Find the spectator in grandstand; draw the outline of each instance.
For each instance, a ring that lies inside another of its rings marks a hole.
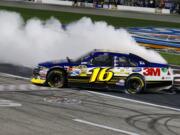
[[[174,13],[176,8],[176,4],[174,3],[173,2],[170,8],[170,13]]]
[[[155,8],[155,0],[149,0],[148,3],[148,7]]]
[[[124,5],[124,0],[120,0],[118,1],[119,5]]]
[[[178,2],[176,6],[176,12],[180,14],[180,2]]]
[[[161,9],[163,9],[165,7],[165,3],[164,0],[161,0],[157,2],[160,3],[156,6],[159,7]]]
[[[74,0],[73,7],[77,7],[78,5],[78,1],[76,0]]]

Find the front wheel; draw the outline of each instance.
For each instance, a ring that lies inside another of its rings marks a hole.
[[[47,84],[51,87],[61,88],[65,86],[65,73],[61,70],[59,70],[55,69],[55,70],[50,71],[47,77]]]
[[[145,83],[143,78],[139,75],[131,75],[133,76],[128,77],[126,81],[126,88],[125,92],[129,94],[135,94],[139,93],[143,91],[145,87]]]

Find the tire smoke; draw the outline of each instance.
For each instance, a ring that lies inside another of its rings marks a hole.
[[[40,20],[37,18],[33,18],[25,22],[20,14],[14,12],[0,11],[0,63],[8,63],[32,67],[33,66],[40,62],[51,60],[64,59],[67,55],[72,59],[84,54],[95,49],[108,49],[122,52],[123,53],[133,53],[138,55],[150,61],[161,63],[167,63],[159,54],[154,51],[145,49],[144,47],[139,46],[125,29],[116,29],[104,22],[94,22],[90,19],[85,17],[77,21],[70,24],[64,29],[62,28],[62,24],[56,19],[52,17],[48,20],[44,21]]]

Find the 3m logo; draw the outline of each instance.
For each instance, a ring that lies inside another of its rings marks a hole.
[[[111,80],[113,76],[113,72],[109,71],[108,72],[109,68],[101,68],[103,69],[99,68],[95,68],[94,70],[93,68],[93,72],[89,82],[91,83],[94,82],[98,81],[105,82],[110,81]]]
[[[161,70],[160,72],[160,68],[144,68],[144,70],[143,74],[146,76],[160,76]]]

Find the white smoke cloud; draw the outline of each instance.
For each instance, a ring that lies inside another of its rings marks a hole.
[[[61,23],[55,18],[51,18],[46,21],[42,21],[36,18],[30,19],[25,23],[23,19],[20,14],[14,12],[0,11],[0,63],[9,63],[27,66],[31,67],[35,65],[40,62],[57,59],[64,59],[67,55],[71,58],[78,57],[83,54],[94,49],[107,49],[114,50],[126,53],[133,53],[138,55],[150,61],[162,63],[166,63],[166,61],[157,53],[153,51],[147,50],[143,47],[139,46],[129,34],[126,30],[122,29],[116,29],[112,26],[107,25],[107,23],[103,22],[93,22],[88,18],[83,18],[78,21],[71,24],[67,26],[66,30],[62,29]]]

